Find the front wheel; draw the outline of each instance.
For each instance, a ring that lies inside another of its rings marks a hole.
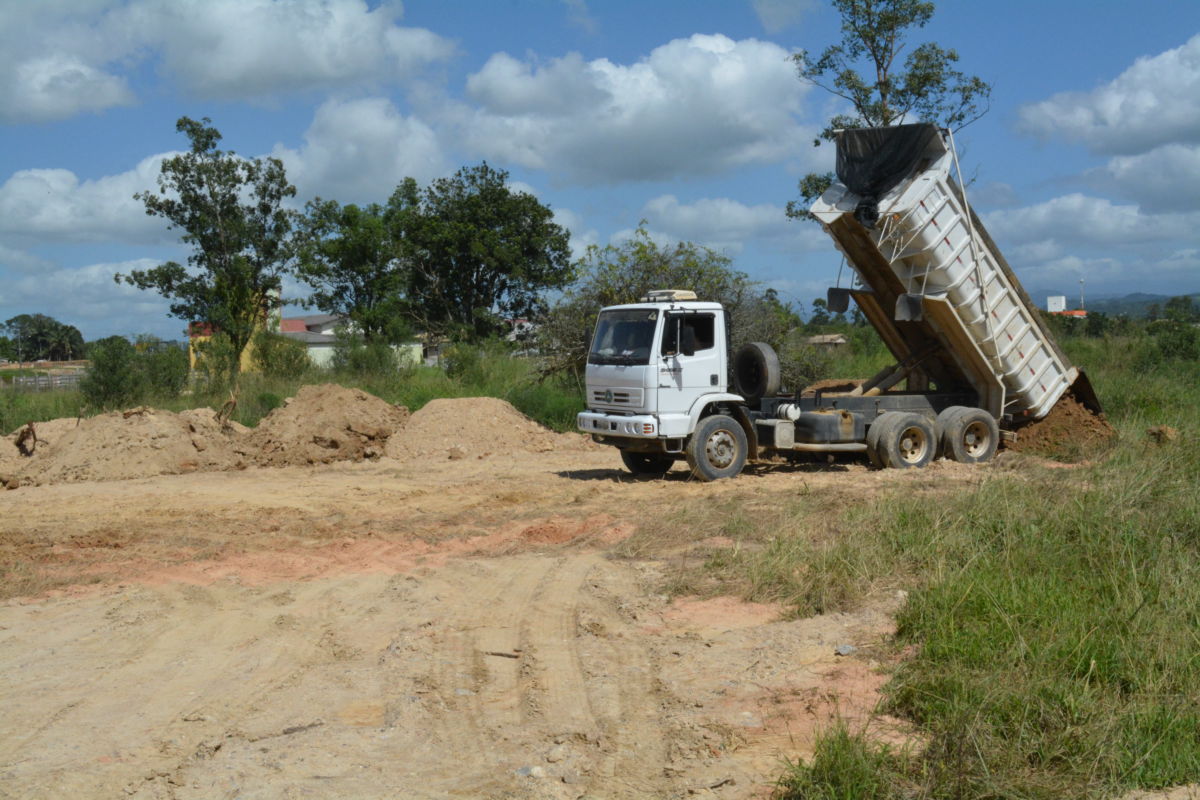
[[[745,433],[737,421],[726,415],[715,415],[702,419],[688,443],[685,455],[693,474],[702,481],[710,481],[737,476],[745,465],[748,447]]]
[[[622,449],[621,454],[622,460],[627,469],[633,474],[660,477],[670,469],[674,462],[672,457],[659,454],[650,453],[632,452]]]

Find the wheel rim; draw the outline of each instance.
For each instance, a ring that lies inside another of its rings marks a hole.
[[[978,457],[987,451],[990,446],[990,432],[987,425],[981,421],[975,421],[966,427],[963,434],[962,442],[964,451],[971,457]]]
[[[920,463],[925,456],[929,446],[928,438],[923,430],[915,425],[902,430],[898,438],[898,451],[901,458],[906,464],[913,464]]]
[[[706,454],[710,464],[717,469],[725,469],[734,463],[737,453],[737,443],[731,432],[720,430],[713,433],[706,442]]]

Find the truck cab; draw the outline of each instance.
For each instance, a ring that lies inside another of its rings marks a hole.
[[[586,410],[577,416],[577,427],[598,442],[618,447],[627,466],[638,474],[663,474],[679,457],[692,461],[688,445],[702,419],[714,415],[727,416],[740,431],[742,439],[730,432],[726,448],[714,450],[716,471],[740,471],[747,454],[746,423],[737,422],[737,416],[745,417],[743,398],[728,391],[729,359],[726,310],[718,303],[700,301],[692,291],[663,290],[650,293],[638,303],[607,307],[600,311],[586,361]]]

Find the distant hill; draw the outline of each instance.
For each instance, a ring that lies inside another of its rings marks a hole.
[[[1121,297],[1098,297],[1085,299],[1087,310],[1114,316],[1123,314],[1136,318],[1147,317],[1150,306],[1157,305],[1161,308],[1172,295],[1141,293],[1132,293]],[[1047,295],[1064,294],[1067,299],[1067,308],[1078,308],[1078,293],[1076,289],[1074,296],[1069,292],[1041,292],[1030,296],[1039,307],[1044,309]],[[1190,295],[1200,305],[1200,293]]]

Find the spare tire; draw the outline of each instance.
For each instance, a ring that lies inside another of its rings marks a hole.
[[[774,396],[779,392],[781,384],[781,369],[778,356],[770,345],[762,342],[751,342],[739,348],[734,358],[733,371],[733,382],[735,391],[743,397],[749,405],[756,405],[763,397]]]

